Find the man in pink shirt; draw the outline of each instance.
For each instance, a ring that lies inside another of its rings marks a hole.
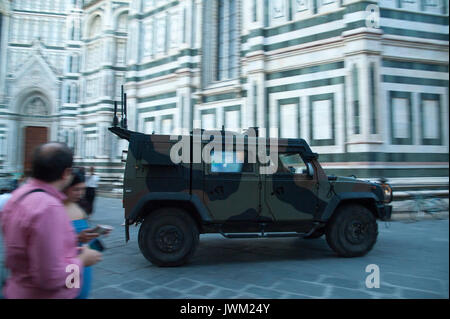
[[[63,205],[65,195],[61,192],[72,180],[71,168],[73,161],[73,155],[71,151],[64,143],[47,143],[36,148],[33,158],[32,167],[32,178],[24,185],[12,193],[12,197],[8,201],[0,215],[4,239],[6,264],[11,273],[2,292],[6,298],[76,298],[80,292],[82,281],[83,267],[92,265],[101,260],[101,253],[86,247],[78,248],[77,236]]]

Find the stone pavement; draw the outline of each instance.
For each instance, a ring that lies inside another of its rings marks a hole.
[[[110,224],[116,228],[111,235],[103,240],[108,248],[104,253],[103,261],[94,267],[93,282],[91,298],[150,298],[154,299],[181,298],[231,299],[236,298],[394,298],[449,298],[449,220],[398,221],[387,223],[379,222],[379,233],[378,241],[371,252],[362,258],[338,258],[327,245],[325,239],[305,240],[295,238],[227,239],[215,234],[201,235],[199,247],[191,262],[183,267],[169,268],[160,268],[152,265],[141,255],[137,242],[138,227],[130,227],[130,241],[126,244],[124,240],[123,213],[120,199],[98,198],[91,224]],[[366,266],[375,263],[380,269],[380,288],[366,288]]]
[[[368,255],[358,258],[339,258],[329,249],[324,238],[313,240],[305,240],[294,238],[226,239],[219,235],[211,234],[201,235],[199,247],[191,262],[183,267],[171,268],[161,268],[151,265],[140,253],[137,242],[138,227],[130,227],[130,241],[125,245],[122,223],[123,213],[120,200],[100,197],[96,203],[96,211],[90,222],[110,224],[117,228],[105,241],[108,248],[104,255],[104,260],[94,268],[94,278],[91,298],[227,298],[414,298],[449,298],[449,220],[424,220],[419,222],[401,221],[379,224],[379,238],[374,248]],[[380,269],[380,288],[366,289],[366,266],[375,263]]]

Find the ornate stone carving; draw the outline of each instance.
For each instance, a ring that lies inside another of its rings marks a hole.
[[[34,97],[28,102],[24,109],[25,113],[25,114],[30,115],[38,115],[36,116],[48,115],[48,111],[45,102],[39,97]]]

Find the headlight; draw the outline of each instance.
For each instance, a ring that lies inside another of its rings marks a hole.
[[[391,186],[388,184],[381,184],[381,186],[383,190],[384,198],[384,202],[386,203],[390,203],[393,199],[393,194]]]

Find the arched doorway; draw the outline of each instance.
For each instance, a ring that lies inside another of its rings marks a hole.
[[[48,141],[48,128],[46,127],[26,126],[24,134],[25,134],[24,151],[24,171],[27,172],[31,171],[32,165],[32,155],[35,148],[37,146]]]
[[[23,127],[24,140],[23,145],[23,166],[24,172],[29,172],[32,167],[32,157],[34,149],[40,144],[48,142],[49,134],[49,128],[39,124],[39,118],[48,116],[48,105],[40,95],[34,95],[26,100],[23,107],[23,115],[26,120]]]

